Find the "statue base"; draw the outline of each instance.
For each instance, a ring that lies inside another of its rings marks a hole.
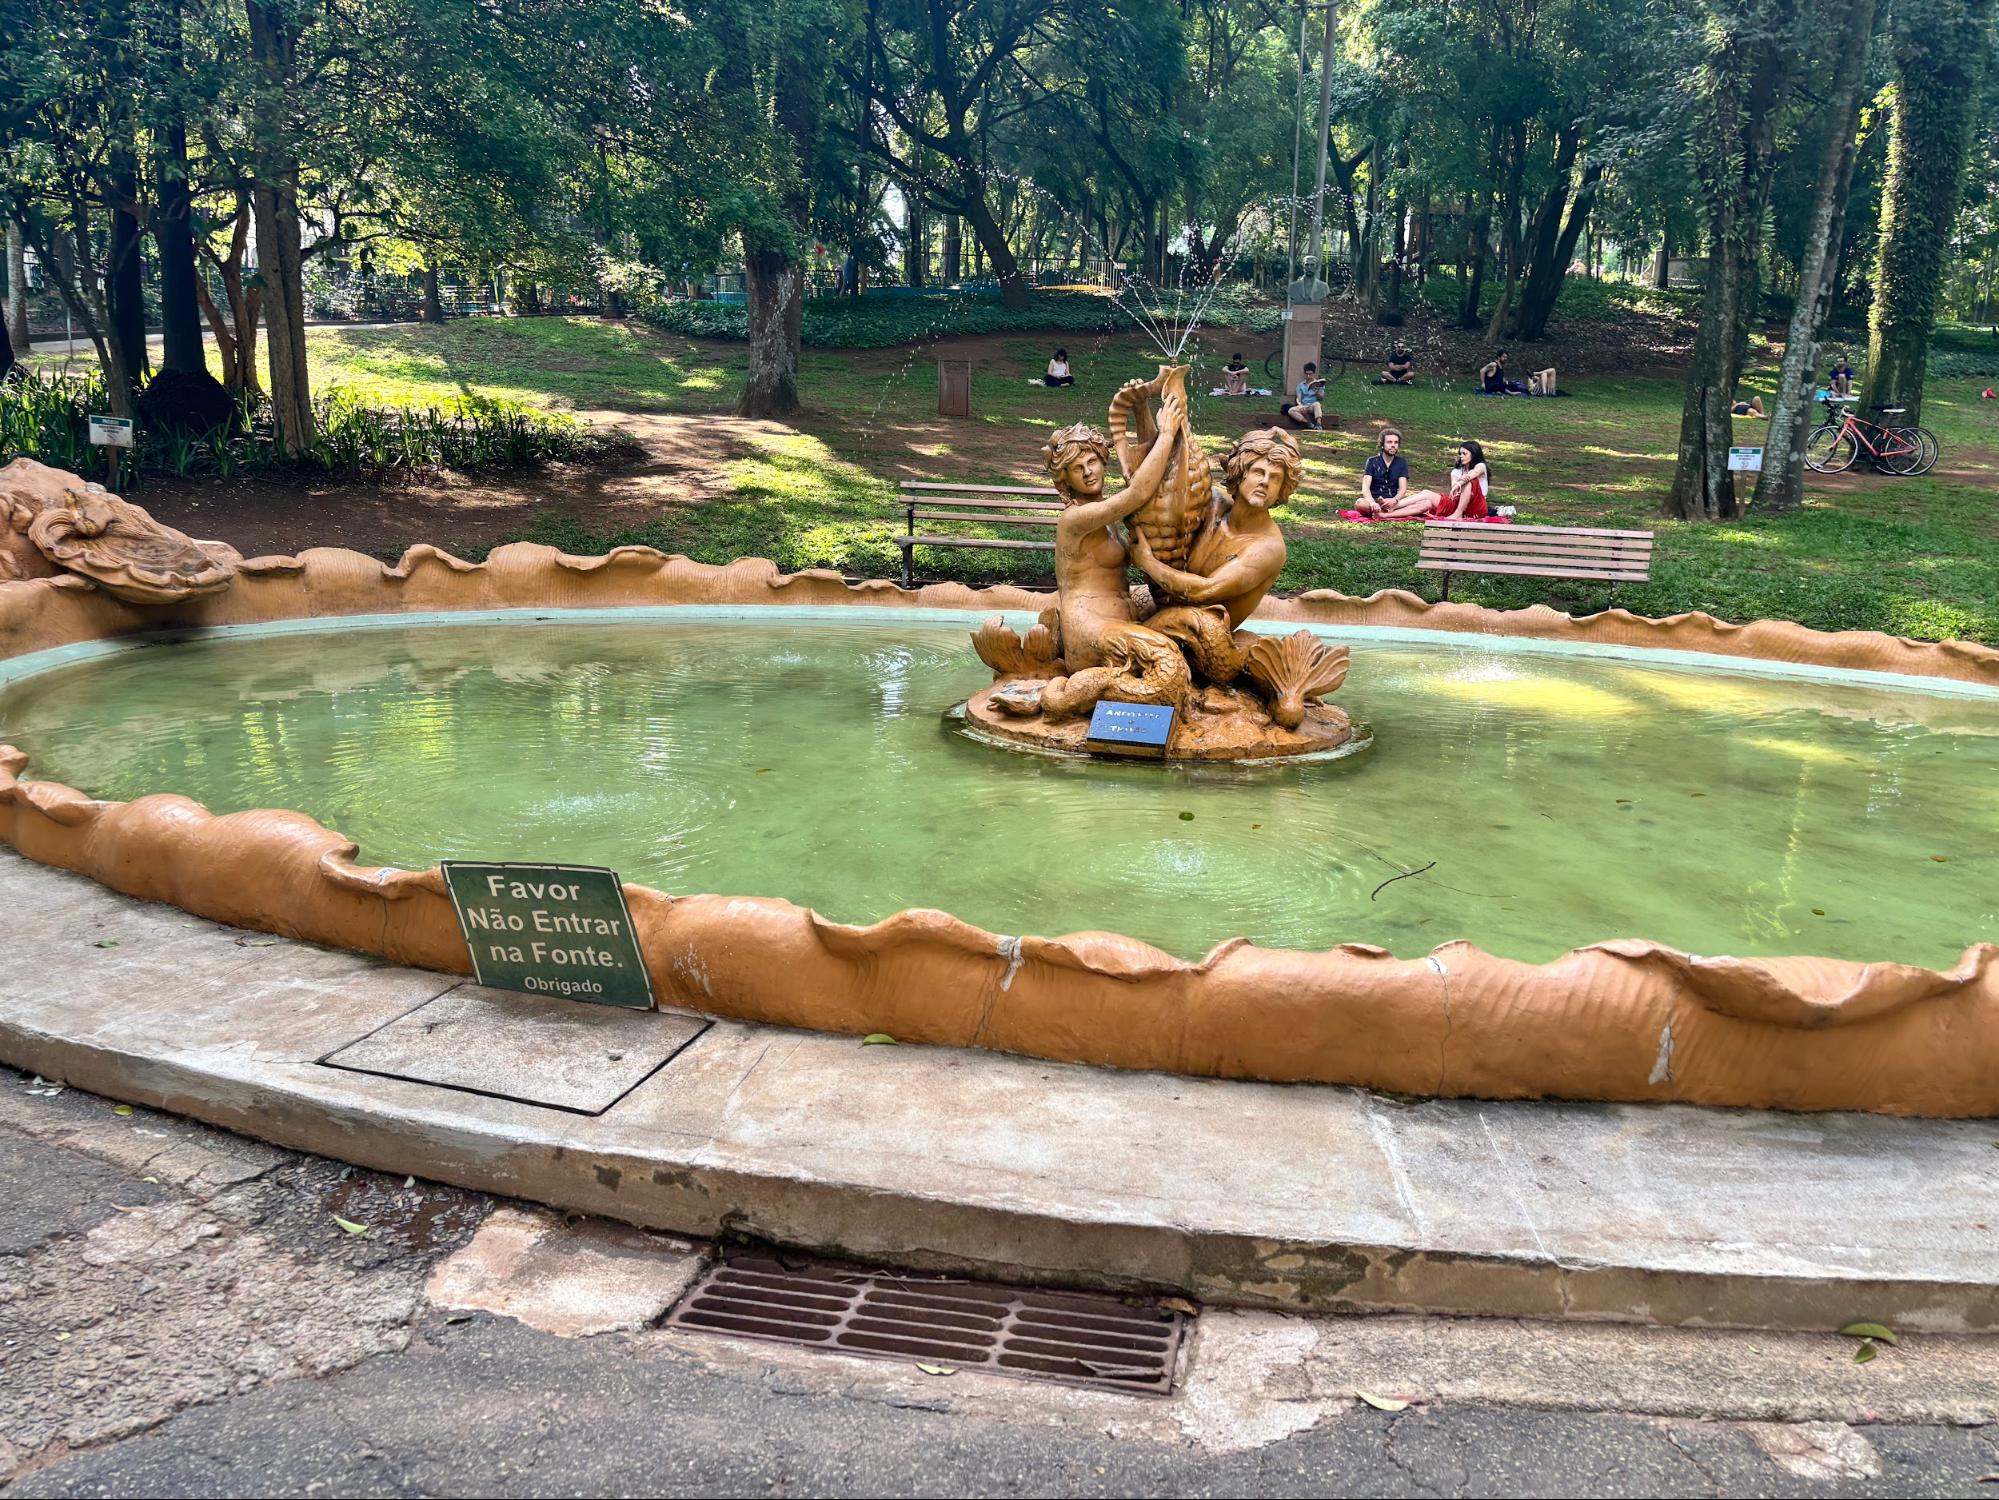
[[[1149,757],[1170,764],[1333,759],[1360,752],[1370,746],[1373,738],[1338,708],[1317,701],[1307,705],[1303,722],[1295,730],[1282,727],[1248,695],[1211,687],[1202,694],[1203,701],[1177,714],[1164,757]],[[1089,716],[1059,720],[1011,714],[993,703],[995,691],[1007,683],[988,688],[954,708],[949,715],[970,738],[1001,748],[1045,755],[1147,760],[1101,751],[1088,745]]]

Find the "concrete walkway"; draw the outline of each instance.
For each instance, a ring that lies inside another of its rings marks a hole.
[[[223,928],[0,853],[10,961],[0,973],[0,1060],[102,1094],[176,1111],[277,1143],[360,1164],[702,1237],[734,1233],[918,1266],[1177,1292],[1246,1305],[1449,1311],[1819,1330],[1864,1318],[1934,1332],[1999,1326],[1999,1125],[1623,1106],[1397,1100],[1348,1089],[1268,1086],[1056,1065],[986,1053],[892,1046],[664,1014],[610,1011],[487,992],[445,976]]]

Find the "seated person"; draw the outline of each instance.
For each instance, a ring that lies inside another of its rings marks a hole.
[[[1322,398],[1325,381],[1317,377],[1317,362],[1308,362],[1304,368],[1304,377],[1296,387],[1294,403],[1284,408],[1284,415],[1295,423],[1316,430],[1322,428],[1323,416]]]
[[[1847,397],[1853,395],[1853,386],[1854,372],[1845,355],[1841,354],[1837,357],[1828,377],[1828,388],[1834,396]]]
[[[1480,374],[1482,392],[1489,394],[1526,394],[1527,389],[1524,383],[1509,379],[1505,373],[1506,351],[1500,349],[1489,363],[1482,367]]]
[[[1074,385],[1074,378],[1070,368],[1066,349],[1058,347],[1048,363],[1043,384],[1049,387],[1065,387]]]
[[[1732,405],[1731,414],[1738,417],[1747,416],[1762,418],[1767,415],[1760,396],[1753,396],[1746,401],[1738,399]]]
[[[1410,495],[1398,515],[1425,514],[1429,519],[1450,520],[1477,520],[1486,518],[1489,513],[1487,498],[1490,476],[1482,445],[1473,439],[1459,445],[1447,492],[1424,490]]]
[[[1407,385],[1412,383],[1413,359],[1406,347],[1398,343],[1392,350],[1385,369],[1377,383],[1387,385]]]
[[[1233,354],[1224,371],[1224,394],[1232,396],[1248,395],[1248,371],[1241,352]]]
[[[1412,508],[1412,498],[1408,493],[1408,467],[1406,458],[1399,453],[1402,437],[1398,430],[1389,427],[1380,433],[1377,452],[1366,461],[1360,483],[1360,491],[1355,510],[1368,519],[1385,519],[1420,513],[1420,508]]]

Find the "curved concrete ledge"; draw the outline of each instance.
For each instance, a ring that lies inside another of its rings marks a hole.
[[[1193,964],[1116,934],[993,935],[938,911],[910,910],[866,928],[836,924],[782,900],[667,895],[634,885],[627,892],[661,1002],[746,1020],[1214,1077],[1361,1084],[1415,1094],[1634,1100],[1952,1116],[1999,1114],[1999,947],[1973,945],[1950,971],[1813,958],[1705,959],[1644,942],[1602,943],[1538,966],[1499,959],[1461,942],[1409,961],[1363,945],[1305,954],[1229,942]],[[0,585],[0,657],[150,630],[363,614],[699,603],[1034,610],[1046,597],[1018,589],[847,583],[828,571],[783,575],[763,559],[714,567],[636,547],[589,559],[521,543],[477,565],[419,546],[393,566],[337,548],[249,561],[228,593],[160,610],[129,606],[73,577]],[[0,746],[0,838],[30,857],[205,916],[460,974],[470,967],[438,874],[358,866],[356,846],[300,814],[270,810],[216,816],[181,796],[102,803],[64,786],[19,780],[27,758]],[[1655,621],[1617,611],[1577,620],[1544,608],[1502,613],[1390,592],[1359,600],[1319,592],[1267,604],[1262,616],[1327,624],[1386,625],[1661,648],[1999,685],[1999,653],[1982,646],[1815,632],[1784,621],[1734,626],[1697,614]]]
[[[1184,1294],[1224,1303],[1351,1310],[1400,1310],[1823,1330],[1866,1316],[1905,1331],[1986,1331],[1999,1325],[1990,1195],[1992,1130],[1984,1125],[1657,1107],[1392,1100],[1358,1090],[1218,1082],[1058,1065],[946,1048],[863,1046],[849,1038],[718,1021],[600,1114],[588,1115],[321,1064],[322,1059],[441,997],[493,1014],[460,1016],[488,1051],[502,1047],[509,1017],[536,1010],[682,1034],[681,1017],[556,1005],[302,944],[251,938],[0,852],[0,905],[10,912],[10,963],[0,970],[0,1060],[85,1088],[344,1160],[701,1237],[734,1234],[920,1268]],[[547,1066],[546,1048],[521,1056],[530,1075]]]

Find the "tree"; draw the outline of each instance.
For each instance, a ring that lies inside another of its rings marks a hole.
[[[1690,80],[1689,149],[1705,212],[1709,254],[1700,318],[1687,375],[1678,458],[1666,513],[1682,520],[1727,518],[1736,514],[1732,475],[1727,466],[1735,391],[1758,298],[1763,226],[1775,164],[1777,123],[1793,86],[1801,53],[1800,12],[1794,0],[1709,0],[1701,58]]]
[[[1799,267],[1799,283],[1755,495],[1758,511],[1774,514],[1802,503],[1805,442],[1811,424],[1813,377],[1818,365],[1819,337],[1838,278],[1838,246],[1861,143],[1858,130],[1862,95],[1872,43],[1876,0],[1830,0],[1824,17],[1829,33],[1840,40],[1821,118],[1824,130],[1816,184]]]
[[[1919,423],[1929,344],[1935,322],[1942,268],[1960,198],[1978,87],[1991,45],[1992,0],[1897,0],[1891,18],[1895,80],[1890,110],[1888,172],[1880,218],[1880,236],[1866,376],[1873,403],[1907,408],[1906,422]]]

